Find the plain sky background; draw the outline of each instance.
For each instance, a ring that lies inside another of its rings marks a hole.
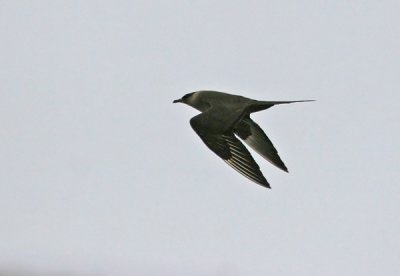
[[[375,275],[400,275],[400,269],[400,157],[399,104],[400,96],[400,4],[399,0],[309,1],[4,1],[0,6],[0,275]],[[270,137],[290,171],[287,175],[259,157],[255,157],[273,189],[262,188],[237,173],[209,151],[190,127],[188,120],[198,112],[187,106],[171,103],[186,93],[202,89],[220,90],[261,100],[291,100],[314,99],[318,102],[278,106],[252,116]]]

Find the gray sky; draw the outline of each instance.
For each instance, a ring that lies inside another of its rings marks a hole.
[[[399,1],[280,1],[0,1],[0,8],[0,153],[0,240],[0,273],[86,275],[244,275],[400,275],[400,205],[399,164],[400,36]],[[198,112],[188,106],[172,104],[172,100],[199,89],[215,89],[262,100],[291,100],[314,99],[318,102],[279,106],[253,116],[273,141],[291,174],[285,174],[255,155],[273,190],[264,189],[238,174],[207,149],[189,125],[189,119]]]

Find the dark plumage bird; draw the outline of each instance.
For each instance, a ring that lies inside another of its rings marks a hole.
[[[237,171],[246,177],[258,184],[267,188],[271,187],[263,175],[258,165],[242,142],[235,136],[237,136],[267,160],[277,167],[287,172],[289,171],[279,156],[277,151],[270,140],[261,128],[250,118],[250,114],[256,112],[267,109],[275,105],[292,103],[297,102],[306,102],[311,100],[295,101],[259,101],[240,96],[214,91],[197,91],[185,95],[180,99],[173,101],[173,103],[182,102],[202,112],[198,115],[190,119],[190,123],[192,127],[209,149],[211,150]]]

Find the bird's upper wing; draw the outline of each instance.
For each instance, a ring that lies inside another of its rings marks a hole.
[[[234,133],[236,134],[248,145],[267,160],[277,167],[287,172],[289,171],[279,156],[277,151],[274,146],[270,140],[261,128],[248,116],[245,116],[235,127]]]
[[[228,164],[243,175],[256,183],[265,187],[270,188],[269,184],[263,175],[258,165],[244,145],[234,136],[233,132],[227,133],[218,133],[214,131],[210,131],[207,126],[207,122],[209,118],[205,112],[194,117],[189,121],[194,130],[200,137],[210,150],[214,152]]]

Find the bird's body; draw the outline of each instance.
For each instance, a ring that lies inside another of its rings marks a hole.
[[[284,171],[288,171],[286,167],[272,143],[260,127],[250,118],[250,114],[259,111],[267,109],[278,104],[284,104],[303,101],[259,101],[232,94],[214,91],[198,91],[187,94],[180,99],[173,102],[180,102],[185,103],[202,112],[191,119],[190,124],[194,130],[200,137],[210,150],[214,152],[233,168],[251,180],[265,187],[270,188],[269,184],[261,172],[259,167],[249,152],[236,136],[240,137],[243,141],[271,163]]]

